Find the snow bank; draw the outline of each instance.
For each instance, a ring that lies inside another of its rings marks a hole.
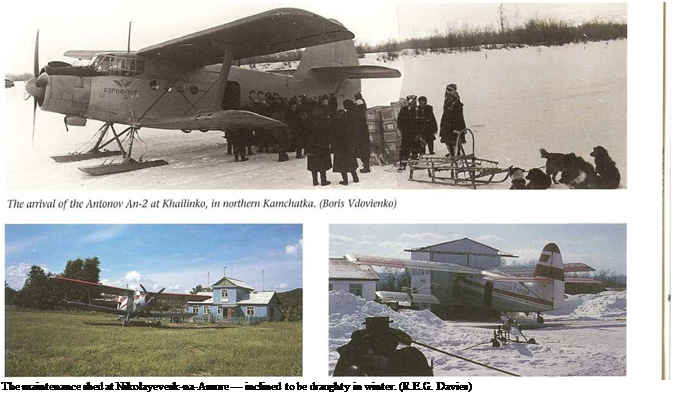
[[[562,308],[549,312],[544,313],[547,316],[554,316],[559,319],[595,319],[599,320],[604,319],[608,319],[625,318],[627,313],[626,291],[606,291],[598,294],[582,294],[569,296],[564,302]]]
[[[536,338],[537,345],[508,344],[500,348],[493,348],[489,343],[497,322],[451,322],[441,320],[428,310],[421,311],[405,310],[396,312],[384,305],[358,297],[343,290],[330,291],[329,342],[329,371],[331,375],[339,356],[337,348],[349,342],[352,332],[364,328],[365,317],[388,316],[392,320],[391,327],[401,329],[417,341],[465,357],[526,376],[613,376],[626,374],[626,319],[626,292],[607,291],[597,295],[575,295],[566,299],[563,308],[545,315],[551,324],[525,331],[525,336]],[[435,376],[482,376],[502,374],[416,345],[433,364]]]

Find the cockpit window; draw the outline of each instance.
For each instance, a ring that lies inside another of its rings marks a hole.
[[[119,55],[99,55],[91,61],[91,66],[99,73],[120,76],[133,76],[141,74],[144,72],[144,61],[136,59],[132,57]]]

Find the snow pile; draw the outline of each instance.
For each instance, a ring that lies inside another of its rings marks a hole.
[[[559,319],[572,319],[576,320],[583,319],[594,319],[598,320],[605,319],[610,319],[625,318],[627,313],[626,290],[622,291],[607,291],[597,294],[587,294],[571,295],[565,300],[562,308],[549,312],[544,313],[547,316],[554,316]]]
[[[404,310],[396,312],[384,305],[358,297],[343,290],[330,291],[329,344],[329,373],[332,373],[339,357],[338,348],[349,342],[352,332],[364,328],[365,317],[388,316],[392,320],[391,327],[400,329],[417,341],[460,356],[526,376],[613,376],[626,375],[626,292],[609,291],[596,295],[576,295],[565,300],[564,307],[550,314],[544,313],[548,324],[523,331],[527,337],[536,339],[537,345],[511,343],[499,348],[493,348],[489,342],[499,322],[457,322],[443,321],[429,311]],[[417,345],[412,345],[421,350],[433,364],[435,376],[501,376],[502,374]]]
[[[398,312],[391,310],[388,306],[371,301],[367,301],[343,290],[330,291],[330,338],[339,342],[340,346],[347,343],[355,330],[364,329],[365,317],[388,316],[392,320],[391,327],[400,329],[409,334],[413,334],[414,339],[422,342],[431,341],[437,338],[437,330],[449,330],[452,325],[440,319],[428,310],[421,311],[405,310]],[[458,341],[452,345],[462,344],[464,342]],[[333,344],[331,341],[331,350]]]

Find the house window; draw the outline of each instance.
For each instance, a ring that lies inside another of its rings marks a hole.
[[[349,284],[349,292],[357,296],[362,297],[363,295],[363,293],[362,284]]]
[[[221,300],[224,301],[228,301],[228,290],[226,289],[222,289],[221,292]]]
[[[224,315],[224,308],[222,307],[217,307],[217,315],[222,316]]]
[[[253,316],[255,313],[255,307],[253,306],[248,306],[247,309],[247,315],[249,316]]]
[[[195,314],[199,314],[199,307],[197,306],[193,306],[192,309],[192,313]]]

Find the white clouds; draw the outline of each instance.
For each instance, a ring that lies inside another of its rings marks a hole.
[[[15,290],[20,290],[23,286],[33,264],[27,263],[20,263],[20,264],[7,267],[5,271],[5,279],[11,288]],[[42,265],[38,265],[44,270],[46,274],[51,273],[47,267]]]
[[[352,243],[355,242],[355,239],[350,237],[334,234],[330,234],[329,239],[331,243],[340,244]]]
[[[356,243],[357,245],[362,246],[371,246],[375,244],[372,241],[368,240],[364,240]]]
[[[273,286],[273,290],[274,289],[278,291],[284,291],[288,290],[289,286],[287,283],[281,283]]]
[[[298,243],[290,245],[285,246],[285,254],[289,256],[295,256],[302,255],[303,243],[303,239],[299,239]]]
[[[501,237],[494,235],[490,234],[486,234],[475,238],[476,241],[485,242],[494,241],[498,241],[502,240]]]
[[[404,233],[398,236],[397,238],[403,240],[439,240],[444,239],[444,236],[433,233],[427,232],[423,233],[418,233],[412,234],[408,233]]]
[[[129,281],[130,282],[139,282],[144,281],[144,277],[138,272],[134,270],[130,272],[125,275],[125,280]]]
[[[21,252],[26,249],[47,241],[51,239],[52,235],[42,235],[33,237],[19,240],[13,242],[7,243],[5,247],[5,251],[6,255],[10,255],[15,254]]]
[[[102,242],[116,238],[122,235],[126,226],[124,225],[116,225],[112,226],[104,226],[88,234],[81,238],[80,241],[84,243],[97,242]]]

